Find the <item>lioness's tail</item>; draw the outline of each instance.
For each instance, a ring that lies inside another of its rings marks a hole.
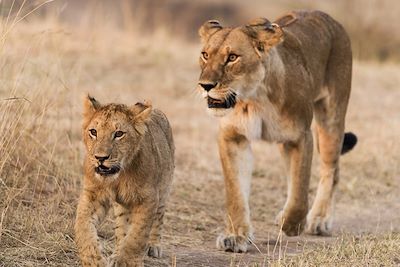
[[[352,149],[353,149],[356,144],[357,144],[357,140],[358,140],[356,135],[351,132],[347,132],[349,133],[345,133],[343,143],[342,149],[341,153],[342,155],[348,152]]]

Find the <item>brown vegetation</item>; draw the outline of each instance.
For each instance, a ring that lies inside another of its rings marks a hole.
[[[256,162],[252,185],[251,205],[256,237],[255,245],[248,254],[234,254],[217,251],[214,242],[217,235],[222,229],[224,203],[222,174],[217,149],[216,138],[217,126],[215,120],[205,113],[205,104],[194,91],[199,69],[197,65],[199,43],[174,39],[161,30],[150,33],[144,38],[135,29],[129,32],[118,30],[108,22],[91,27],[66,24],[55,18],[41,19],[30,17],[16,24],[5,16],[1,21],[0,92],[0,266],[79,266],[72,229],[82,176],[83,147],[80,134],[82,96],[89,92],[108,102],[135,103],[139,100],[152,98],[153,106],[166,112],[172,124],[176,145],[176,168],[174,186],[167,213],[164,243],[166,254],[161,260],[146,259],[148,266],[262,266],[267,263],[272,265],[349,266],[387,266],[399,264],[400,224],[398,213],[400,206],[399,131],[400,67],[396,64],[355,61],[353,87],[347,119],[347,129],[357,133],[360,141],[356,149],[342,158],[342,168],[337,197],[337,211],[333,237],[329,238],[302,236],[298,238],[285,238],[273,224],[275,215],[284,202],[286,187],[283,164],[276,147],[260,142],[254,145]],[[100,232],[108,254],[112,252],[114,243],[110,219],[101,226]],[[315,195],[319,171],[314,166],[310,192]],[[277,17],[281,14],[277,8],[270,10],[268,16]],[[285,10],[302,7],[285,2]],[[372,8],[374,1],[359,5],[366,9]],[[260,3],[247,7],[261,12]],[[342,12],[332,8],[332,15]],[[394,33],[386,38],[399,38]],[[388,15],[392,6],[387,5]],[[25,8],[18,17],[26,13]],[[303,7],[310,5],[306,0]],[[315,166],[319,160],[314,157]]]

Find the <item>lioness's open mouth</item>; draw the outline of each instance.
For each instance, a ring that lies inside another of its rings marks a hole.
[[[231,93],[227,98],[222,100],[218,99],[210,98],[212,97],[208,96],[207,99],[208,108],[223,108],[227,109],[232,108],[235,106],[236,102],[236,95],[235,93]]]
[[[112,175],[118,173],[120,170],[120,168],[116,166],[108,167],[107,167],[103,165],[99,165],[99,166],[95,168],[95,172],[103,176]]]

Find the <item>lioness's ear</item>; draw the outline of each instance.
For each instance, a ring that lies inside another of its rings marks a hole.
[[[207,42],[210,36],[216,32],[222,29],[222,26],[221,26],[219,21],[215,20],[210,20],[206,22],[205,22],[200,28],[198,32],[201,39],[203,43]]]
[[[264,18],[259,18],[252,21],[245,26],[245,32],[251,37],[256,40],[256,49],[261,52],[269,50],[270,48],[279,43],[283,40],[283,32],[280,26],[275,23],[271,23],[268,19]]]
[[[144,124],[145,121],[149,120],[151,115],[152,109],[152,105],[150,101],[144,101],[143,103],[141,102],[136,103],[135,105],[130,108],[133,113],[134,117],[133,118],[135,123],[135,127],[138,132],[143,135],[145,132],[146,128]]]

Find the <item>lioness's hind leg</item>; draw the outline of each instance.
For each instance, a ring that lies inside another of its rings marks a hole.
[[[320,179],[315,199],[312,207],[308,214],[306,232],[311,234],[324,235],[330,235],[331,231],[334,203],[334,191],[339,179],[339,160],[342,149],[344,130],[344,122],[349,91],[350,84],[345,84],[347,88],[340,87],[340,91],[345,89],[348,91],[337,92],[338,88],[335,87],[336,83],[331,82],[329,87],[330,93],[326,98],[320,100],[314,104],[314,110],[316,125],[316,130],[318,141],[318,145],[320,156]]]
[[[307,233],[321,235],[330,235],[333,214],[334,198],[334,191],[339,179],[339,160],[342,144],[343,131],[340,128],[330,132],[327,129],[317,126],[317,133],[319,141],[319,148],[321,161],[320,172],[320,179],[315,199],[312,207],[307,216],[307,227],[306,229]]]
[[[334,191],[339,179],[339,158],[342,150],[346,112],[351,89],[352,60],[352,56],[349,38],[344,32],[339,32],[333,43],[331,53],[327,63],[324,85],[327,92],[327,96],[314,103],[314,110],[321,163],[320,170],[320,179],[315,200],[311,209],[308,214],[306,231],[311,234],[326,235],[330,235],[332,221],[334,200]]]

